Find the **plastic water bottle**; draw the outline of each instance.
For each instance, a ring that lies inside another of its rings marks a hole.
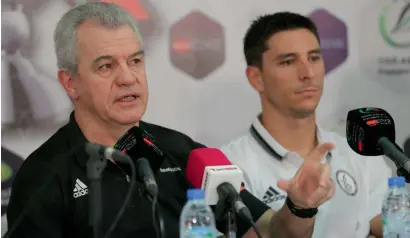
[[[215,221],[213,213],[210,207],[205,203],[204,196],[204,191],[200,189],[189,189],[187,192],[188,201],[185,205],[182,211],[180,218],[180,238],[212,238],[216,237],[216,232]]]
[[[410,195],[408,191],[405,186],[406,182],[404,177],[390,177],[388,181],[389,189],[387,194],[384,200],[382,211],[383,221],[383,238],[410,238]]]

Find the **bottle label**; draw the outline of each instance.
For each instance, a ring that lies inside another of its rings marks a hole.
[[[186,229],[184,236],[184,238],[213,238],[215,237],[213,229],[208,227],[193,227],[190,229]]]

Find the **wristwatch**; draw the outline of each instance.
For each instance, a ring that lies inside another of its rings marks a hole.
[[[289,197],[287,197],[286,200],[286,204],[291,212],[291,213],[300,218],[311,218],[317,214],[318,210],[318,208],[309,208],[307,209],[299,208],[293,203]]]

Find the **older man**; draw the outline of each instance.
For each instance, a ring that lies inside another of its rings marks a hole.
[[[159,186],[159,202],[164,220],[167,237],[179,237],[179,215],[186,201],[185,190],[190,187],[184,176],[187,158],[191,150],[202,146],[183,134],[176,131],[141,121],[147,105],[148,95],[143,47],[136,23],[130,15],[118,6],[107,3],[88,3],[72,9],[63,16],[56,28],[54,38],[59,70],[57,77],[76,107],[70,117],[70,121],[27,158],[17,175],[14,182],[8,212],[9,227],[17,227],[13,237],[39,237],[43,238],[76,237],[91,237],[92,232],[88,224],[88,196],[86,192],[77,193],[87,187],[86,165],[88,157],[83,151],[70,154],[72,149],[89,141],[107,146],[113,146],[128,129],[137,126],[149,132],[158,139],[157,143],[174,158],[171,162],[168,157],[162,161],[161,168],[177,166],[183,171],[158,170],[155,175]],[[256,198],[250,196],[242,198],[250,207],[259,227],[267,233],[270,226],[270,237],[306,237],[312,232],[314,217],[304,219],[294,216],[291,211],[299,208],[290,205],[285,206],[272,217],[273,212]],[[319,159],[332,146],[324,145],[319,147],[311,154],[313,165],[301,168],[300,174],[291,181],[300,184],[311,184],[312,191],[304,191],[299,187],[294,187],[289,198],[301,207],[312,202],[319,204],[330,198],[333,186],[328,175],[328,167],[320,166]],[[124,165],[109,162],[102,175],[103,207],[103,234],[107,231],[122,203],[128,188],[128,168]],[[129,207],[114,231],[111,237],[155,237],[150,201],[137,190]],[[50,173],[48,167],[56,169],[54,179],[43,193],[37,194],[28,205],[20,224],[16,223],[26,205],[26,199],[36,192],[46,176]],[[248,223],[238,218],[238,234],[251,237],[255,235]]]

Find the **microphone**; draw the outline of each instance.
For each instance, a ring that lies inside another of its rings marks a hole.
[[[134,126],[127,131],[117,142],[113,147],[118,150],[129,155],[132,159],[138,159],[143,157],[148,159],[149,164],[153,172],[158,171],[160,167],[164,160],[164,152],[156,145],[156,141],[153,136],[146,131],[136,126]]]
[[[136,170],[132,160],[129,156],[116,149],[93,143],[87,143],[85,146],[85,151],[91,156],[87,163],[87,176],[90,181],[89,191],[90,189],[89,198],[90,211],[89,222],[93,229],[93,236],[97,238],[101,237],[102,216],[101,185],[101,174],[105,168],[107,159],[115,163],[115,161],[129,164],[131,168],[131,178],[130,185],[123,203],[114,220],[103,238],[108,238],[114,230],[129,204],[131,200],[135,185]]]
[[[404,154],[409,157],[410,157],[410,137],[408,138],[407,139],[404,144]]]
[[[145,158],[141,158],[137,160],[138,173],[140,177],[144,183],[148,192],[152,197],[156,197],[158,194],[158,188],[153,172],[147,159]]]
[[[158,194],[158,188],[153,171],[157,171],[162,163],[164,159],[164,154],[154,142],[155,141],[152,135],[138,127],[134,126],[127,131],[117,142],[114,146],[115,149],[120,150],[136,160],[136,164],[138,168],[138,173],[139,177],[144,183],[148,193],[153,197],[156,197]]]
[[[358,154],[366,156],[372,156],[385,155],[398,165],[403,168],[410,174],[410,159],[405,155],[403,153],[400,148],[395,142],[395,133],[394,120],[385,110],[378,108],[359,108],[348,112],[347,118],[346,133],[348,144]]]
[[[104,158],[109,160],[112,161],[116,161],[125,163],[129,163],[129,159],[127,155],[123,153],[116,149],[110,147],[106,147],[102,145],[91,143],[87,143],[85,147],[86,152],[92,157],[100,158]]]
[[[143,181],[148,194],[147,198],[152,202],[153,224],[158,237],[165,238],[165,231],[164,220],[159,209],[158,202],[158,187],[155,179],[154,172],[158,171],[166,156],[171,159],[170,155],[165,155],[163,151],[157,146],[156,141],[153,136],[146,131],[136,126],[134,126],[127,131],[117,142],[114,146],[114,148],[120,150],[124,153],[128,154],[131,158],[135,159],[138,169],[139,178]],[[159,231],[156,221],[158,219],[159,227]]]
[[[251,213],[240,197],[239,194],[243,178],[243,173],[238,166],[232,164],[228,159],[219,149],[211,148],[199,148],[192,151],[189,156],[187,164],[186,173],[189,182],[196,188],[200,188],[205,190],[205,200],[208,205],[217,205],[215,216],[218,218],[224,210],[224,205],[229,205],[232,209],[246,220],[253,222],[253,218]]]

